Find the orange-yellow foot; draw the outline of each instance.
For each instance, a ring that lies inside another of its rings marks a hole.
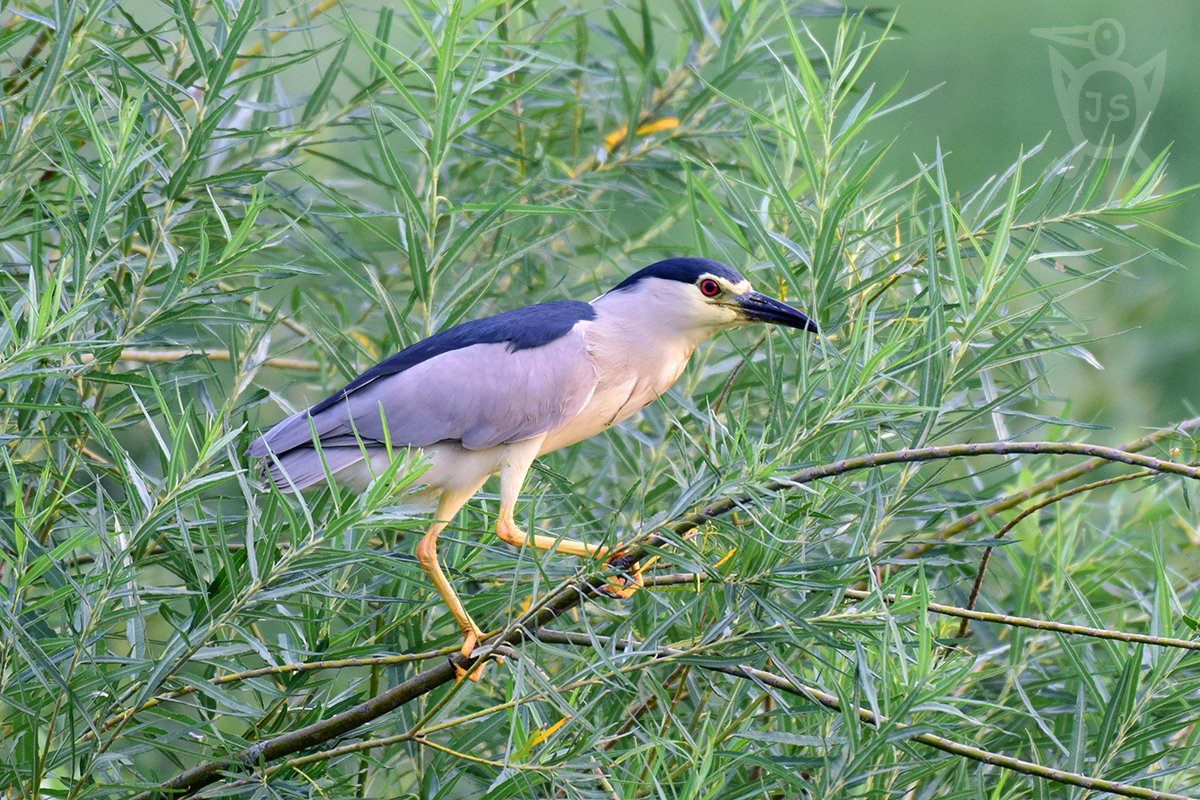
[[[492,660],[499,664],[505,663],[503,657],[498,655],[481,659],[470,673],[456,662],[454,664],[457,680],[461,680],[464,676],[473,682],[478,682],[481,678],[487,664]],[[476,631],[469,631],[464,636],[464,641],[460,651],[461,655],[465,658],[470,658],[478,643],[480,632]]]
[[[468,677],[472,682],[478,682],[481,678],[486,664],[486,660],[481,660],[470,673],[456,662],[454,664],[457,680],[462,680],[464,676]],[[476,631],[471,630],[464,633],[464,641],[460,651],[461,655],[465,658],[470,658],[478,642],[479,636]]]
[[[636,562],[629,568],[630,578],[623,576],[608,577],[606,584],[598,588],[599,592],[607,596],[619,599],[628,599],[640,588],[645,587],[640,562]],[[606,565],[610,565],[615,561],[625,556],[625,551],[618,551],[608,557],[605,561]]]

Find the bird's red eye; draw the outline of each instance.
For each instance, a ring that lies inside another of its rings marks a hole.
[[[706,279],[699,282],[699,287],[702,294],[708,297],[714,297],[720,293],[720,285],[714,280],[710,279]]]

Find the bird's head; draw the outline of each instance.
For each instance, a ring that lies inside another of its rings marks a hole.
[[[757,322],[781,325],[817,333],[817,325],[798,309],[755,290],[738,271],[718,261],[700,258],[674,258],[655,263],[633,274],[600,299],[608,307],[626,307],[643,318],[701,340],[718,332]]]

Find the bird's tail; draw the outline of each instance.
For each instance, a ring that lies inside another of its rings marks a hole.
[[[363,450],[359,447],[324,447],[320,453],[313,447],[298,447],[265,459],[264,464],[272,482],[283,492],[291,492],[326,483],[327,474],[336,473],[363,460]]]

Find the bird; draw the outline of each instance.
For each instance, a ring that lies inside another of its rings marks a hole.
[[[534,459],[606,431],[661,397],[677,381],[697,345],[719,332],[758,322],[818,333],[818,325],[798,309],[759,292],[735,268],[708,258],[680,257],[658,261],[634,273],[592,301],[554,300],[467,322],[422,339],[372,367],[322,401],[281,421],[250,444],[245,454],[262,461],[275,488],[294,493],[329,481],[362,493],[397,457],[424,458],[429,466],[403,500],[436,506],[429,528],[416,547],[416,558],[463,632],[462,656],[469,658],[485,632],[470,617],[439,564],[436,547],[439,535],[492,474],[500,474],[500,501],[495,531],[502,541],[519,548],[525,545],[586,558],[616,558],[604,546],[523,532],[513,518],[520,491]],[[611,593],[627,597],[641,580],[614,587]],[[468,677],[478,681],[486,659]]]

